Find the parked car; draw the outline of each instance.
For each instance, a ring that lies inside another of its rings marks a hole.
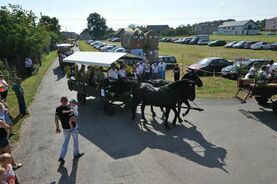
[[[241,76],[245,76],[254,63],[258,63],[258,67],[260,67],[264,65],[266,65],[272,60],[270,59],[248,59],[250,60],[236,62],[235,64],[227,66],[227,67],[222,68],[221,72],[222,76],[223,77],[231,79],[236,79],[240,77]]]
[[[190,44],[192,44],[193,45],[198,43],[199,39],[198,37],[193,37],[190,42]]]
[[[226,45],[226,42],[222,40],[217,40],[215,41],[209,42],[208,46],[222,46]]]
[[[266,50],[270,49],[270,45],[268,43],[264,42],[258,42],[256,43],[252,45],[251,44],[251,49],[256,50],[262,50],[262,49]]]
[[[192,39],[191,37],[187,38],[182,42],[185,44],[189,44]]]
[[[113,45],[108,45],[101,48],[102,53],[103,52],[107,52],[117,46]]]
[[[256,43],[258,42],[255,41],[249,41],[245,43],[244,48],[247,49],[251,49],[251,46]]]
[[[240,41],[238,42],[231,47],[233,48],[244,48],[244,47],[246,43],[246,41]]]
[[[117,48],[112,52],[123,52],[121,53],[126,52],[126,49],[124,48],[119,47],[121,48]]]
[[[211,57],[209,58],[205,58],[196,63],[189,66],[188,67],[189,70],[193,70],[197,72],[200,75],[204,75],[213,74],[213,72],[220,72],[222,68],[226,67],[227,66],[232,65],[232,62],[229,61],[223,58],[219,57]]]
[[[111,42],[120,42],[120,38],[113,38],[112,37]]]
[[[233,41],[228,43],[223,47],[228,48],[233,48],[231,47],[239,41]]]
[[[208,45],[209,41],[204,39],[200,39],[202,40],[199,40],[197,44],[200,45]]]
[[[162,60],[165,64],[166,62],[167,68],[173,68],[174,66],[177,62],[176,58],[173,56],[160,56],[158,57],[159,61]]]
[[[270,46],[271,51],[272,50],[277,50],[277,42],[272,44]]]

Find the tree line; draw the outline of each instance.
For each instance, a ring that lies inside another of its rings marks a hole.
[[[0,11],[0,60],[4,61],[4,65],[8,67],[15,67],[20,74],[24,65],[24,61],[26,57],[30,57],[33,59],[39,59],[40,61],[42,55],[49,52],[50,50],[54,49],[56,44],[61,38],[60,31],[61,27],[57,18],[44,15],[39,18],[31,11],[25,10],[19,5],[12,5],[10,4],[6,6],[1,6]]]

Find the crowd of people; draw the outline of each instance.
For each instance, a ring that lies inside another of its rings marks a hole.
[[[259,64],[258,63],[254,63],[252,67],[250,68],[248,72],[245,76],[246,79],[256,79],[257,83],[258,84],[262,85],[266,84],[271,81],[272,77],[274,77],[275,74],[276,76],[276,71],[274,71],[273,66],[274,62],[272,59],[268,65],[263,65],[263,66],[259,68]]]
[[[18,179],[14,171],[22,166],[22,164],[16,162],[12,154],[10,139],[15,134],[12,129],[14,121],[9,112],[9,106],[7,102],[8,92],[9,86],[3,75],[0,75],[0,179],[1,183],[6,184],[10,184],[19,183]],[[18,100],[20,117],[24,116],[27,113],[23,89],[21,85],[21,78],[17,78],[15,84],[13,84],[12,88]]]

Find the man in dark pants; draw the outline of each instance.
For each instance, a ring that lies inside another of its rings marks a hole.
[[[26,114],[26,105],[24,96],[24,92],[21,86],[21,80],[22,82],[21,78],[17,78],[16,82],[13,86],[12,88],[16,95],[18,100],[19,108],[20,115],[23,116]]]
[[[61,149],[59,160],[59,162],[63,165],[65,161],[64,159],[66,155],[69,141],[70,139],[71,134],[73,138],[73,144],[74,148],[73,153],[74,160],[78,159],[79,158],[84,155],[84,153],[80,153],[79,150],[78,130],[78,127],[77,127],[75,122],[73,122],[73,127],[74,128],[70,129],[69,121],[71,112],[70,111],[70,106],[68,105],[68,101],[67,97],[62,97],[60,101],[61,103],[62,104],[58,107],[56,109],[55,117],[56,133],[60,133],[61,131],[59,127],[59,120],[60,120],[62,125],[64,136],[64,142]]]

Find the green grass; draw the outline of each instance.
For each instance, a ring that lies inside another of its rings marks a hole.
[[[208,57],[222,57],[229,60],[234,60],[236,57],[241,56],[249,58],[264,58],[277,60],[277,51],[263,50],[259,51],[244,49],[229,49],[222,47],[196,46],[198,45],[187,45],[171,43],[160,43],[159,46],[160,50],[159,51],[159,55],[172,55],[176,57],[177,61],[181,66],[181,71],[185,72],[188,65],[192,64],[203,58]],[[204,85],[201,89],[197,89],[197,93],[198,97],[203,98],[232,98],[236,91],[236,81],[225,79],[218,77],[201,77],[204,83]],[[173,78],[173,73],[170,69],[167,73],[167,79],[172,80]]]
[[[80,51],[97,51],[99,50],[95,49],[89,45],[83,40],[82,40],[80,41],[79,42],[79,47]]]
[[[24,91],[25,95],[25,99],[27,107],[31,104],[31,103],[43,78],[48,69],[57,56],[56,51],[52,51],[49,55],[43,56],[42,61],[41,60],[42,65],[39,69],[37,73],[26,79],[22,82],[22,87]],[[23,118],[18,118],[19,112],[17,99],[14,92],[10,89],[9,90],[8,97],[7,101],[9,105],[9,111],[10,113],[14,119],[14,123],[13,132],[17,134],[11,138],[11,142],[14,143],[18,141],[20,137],[20,134],[19,134],[21,126],[24,121],[28,116],[24,116]],[[11,88],[12,84],[10,84]]]
[[[268,35],[265,34],[261,35],[210,35],[209,38],[211,40],[223,40],[227,42],[234,41],[262,41],[272,43],[277,42],[277,35]]]

